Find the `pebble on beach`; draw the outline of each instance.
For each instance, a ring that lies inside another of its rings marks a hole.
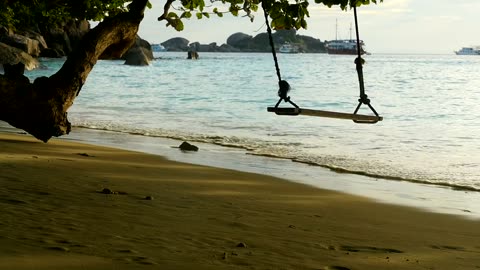
[[[185,141],[179,146],[180,150],[185,151],[198,151],[199,149],[198,147],[189,143]]]
[[[108,188],[103,188],[100,192],[100,193],[107,194],[118,194],[118,193]]]
[[[242,242],[238,243],[236,247],[244,248],[248,248],[247,247],[246,243]]]

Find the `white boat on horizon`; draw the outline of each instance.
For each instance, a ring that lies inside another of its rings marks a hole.
[[[455,51],[456,56],[457,55],[480,55],[480,47],[464,47],[457,51]]]
[[[159,44],[153,44],[151,45],[152,51],[157,52],[162,52],[166,51],[166,49],[163,45]]]
[[[293,44],[286,42],[279,48],[279,52],[282,53],[298,53],[299,51],[297,46]]]
[[[358,54],[357,45],[357,40],[352,37],[352,24],[350,24],[350,39],[338,39],[338,19],[335,25],[335,40],[326,41],[325,47],[328,54],[354,55]],[[364,47],[365,45],[363,40],[359,40],[360,50],[360,54],[368,54]]]
[[[326,49],[328,54],[336,54],[351,55],[355,55],[358,53],[357,50],[357,41],[355,40],[350,39],[348,40],[337,40],[327,41],[326,44]],[[364,43],[361,39],[360,44],[360,51],[362,55],[367,53],[364,48]]]

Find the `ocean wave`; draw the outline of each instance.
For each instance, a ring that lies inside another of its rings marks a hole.
[[[73,124],[76,127],[97,130],[124,133],[134,135],[163,138],[211,144],[226,147],[247,150],[246,154],[274,158],[285,159],[312,166],[319,166],[330,170],[339,173],[360,175],[376,179],[380,179],[396,181],[405,181],[420,184],[431,185],[465,191],[471,191],[480,192],[480,188],[472,185],[455,183],[425,175],[419,172],[406,171],[404,168],[393,168],[387,164],[381,162],[361,160],[353,157],[305,153],[309,146],[303,145],[297,142],[274,141],[270,141],[253,138],[247,138],[232,136],[209,135],[184,132],[157,128],[153,129],[144,129],[127,127],[118,124],[104,123],[90,123],[85,122]]]

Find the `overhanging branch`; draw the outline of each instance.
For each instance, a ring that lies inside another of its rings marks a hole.
[[[143,18],[143,14],[148,0],[134,0],[129,7],[129,11],[104,20],[84,36],[77,47],[71,53],[60,70],[50,77],[38,77],[32,84],[23,76],[16,79],[8,78],[0,74],[0,120],[6,121],[13,126],[24,130],[46,143],[52,136],[59,136],[70,133],[71,128],[67,116],[67,111],[80,91],[90,72],[102,53],[111,46],[115,46],[117,50],[124,52],[132,45],[135,40],[139,25]]]

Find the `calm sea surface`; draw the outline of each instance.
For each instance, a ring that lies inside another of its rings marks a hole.
[[[99,61],[69,112],[69,118],[75,126],[96,129],[138,134],[145,136],[171,138],[244,148],[253,154],[279,157],[354,173],[394,180],[398,179],[480,190],[480,57],[447,55],[365,55],[367,63],[364,67],[366,90],[376,110],[384,117],[384,121],[373,125],[356,124],[352,121],[304,116],[291,117],[279,116],[266,112],[266,107],[276,104],[277,79],[271,54],[201,53],[198,61],[186,60],[186,53],[165,53],[156,54],[160,58],[147,67],[135,67],[123,65],[123,61]],[[282,77],[292,85],[291,99],[302,107],[351,113],[357,104],[358,86],[353,56],[332,56],[324,54],[279,54]],[[59,60],[43,60],[45,69],[29,72],[31,78],[54,73],[64,62]]]

